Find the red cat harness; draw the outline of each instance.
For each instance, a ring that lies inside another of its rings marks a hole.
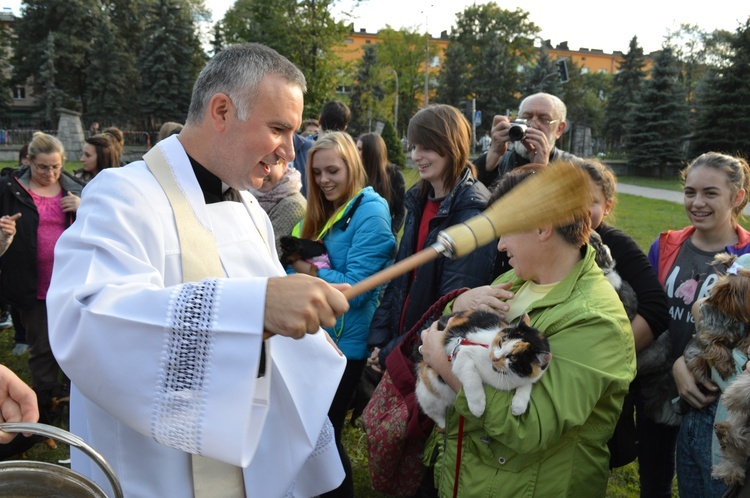
[[[448,358],[448,362],[453,362],[457,354],[460,347],[464,345],[467,346],[479,346],[484,348],[488,348],[490,347],[486,344],[474,342],[468,339],[464,338],[457,342]]]

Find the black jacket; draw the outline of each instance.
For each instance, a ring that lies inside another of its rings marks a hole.
[[[28,190],[30,170],[20,171],[19,176],[5,176],[0,179],[0,216],[11,215],[19,212],[23,215],[16,221],[16,233],[12,242],[0,260],[0,301],[9,303],[19,308],[27,308],[36,304],[37,294],[37,233],[39,218],[37,208]],[[84,185],[67,173],[63,171],[59,179],[64,197],[69,191],[80,197]],[[71,225],[75,219],[75,213],[66,213],[67,226]]]
[[[472,163],[476,166],[478,180],[483,183],[492,191],[501,177],[516,168],[530,163],[529,160],[521,156],[512,150],[508,150],[500,159],[497,168],[488,172],[486,163],[487,153],[481,155]],[[577,159],[577,157],[556,147],[552,147],[549,157],[549,162],[560,160],[570,160]]]
[[[369,348],[380,347],[380,364],[384,367],[387,354],[397,345],[399,340],[439,298],[453,290],[464,287],[472,288],[490,283],[491,272],[497,248],[496,242],[487,245],[462,258],[455,260],[440,257],[417,268],[416,277],[408,289],[411,271],[395,279],[387,286],[380,305],[376,311],[371,324],[368,344]],[[443,200],[435,217],[430,223],[429,232],[425,242],[425,248],[435,243],[439,232],[453,225],[465,221],[482,212],[487,206],[489,191],[471,175],[471,171],[467,168],[456,186]],[[396,260],[398,262],[415,253],[421,216],[427,200],[425,196],[420,196],[420,189],[418,184],[406,193],[405,204],[408,213]],[[400,328],[400,321],[407,295],[410,299],[405,314],[404,327]]]

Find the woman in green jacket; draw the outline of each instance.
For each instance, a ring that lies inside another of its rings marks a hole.
[[[532,326],[547,334],[553,356],[548,370],[534,386],[528,411],[517,417],[511,415],[510,407],[513,394],[486,386],[487,407],[480,418],[471,415],[463,392],[441,348],[442,338],[434,326],[422,334],[424,358],[458,394],[455,405],[447,410],[447,426],[444,434],[433,433],[426,456],[437,446],[438,455],[435,467],[435,482],[441,496],[453,496],[455,477],[458,471],[458,496],[569,497],[596,497],[605,495],[609,469],[609,452],[607,446],[622,408],[623,399],[635,374],[635,352],[631,327],[617,294],[594,261],[594,250],[588,245],[589,217],[587,213],[569,225],[561,227],[544,226],[530,231],[502,236],[497,249],[507,252],[513,270],[500,276],[493,285],[476,288],[461,295],[453,304],[453,311],[468,309],[488,309],[497,311],[511,321],[528,312]],[[496,194],[498,198],[543,166],[529,165],[514,171],[503,180]],[[457,469],[458,440],[461,444],[461,458]]]

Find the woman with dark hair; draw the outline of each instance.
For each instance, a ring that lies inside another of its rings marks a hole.
[[[403,225],[405,213],[404,199],[405,191],[405,181],[403,176],[396,166],[388,162],[386,145],[381,136],[375,133],[367,133],[360,136],[356,145],[361,155],[364,167],[367,174],[368,184],[387,201],[391,215],[393,234],[397,234]]]
[[[107,168],[120,166],[120,156],[119,151],[112,138],[104,134],[89,137],[85,141],[81,158],[82,168],[74,172],[75,177],[86,183],[92,180],[98,173]]]
[[[476,180],[474,167],[469,161],[471,127],[459,110],[451,106],[439,104],[429,106],[419,111],[411,120],[408,127],[408,140],[413,145],[412,157],[419,172],[420,181],[406,193],[405,202],[407,213],[396,262],[400,261],[435,243],[439,232],[448,227],[467,220],[486,209],[490,194],[484,185]],[[489,283],[496,251],[492,243],[466,257],[455,259],[439,258],[393,280],[386,289],[380,305],[376,311],[370,328],[369,345],[373,350],[369,363],[376,368],[384,369],[386,356],[438,298],[456,289],[464,287],[477,287]]]
[[[108,136],[112,139],[115,146],[118,152],[120,159],[120,166],[124,166],[126,164],[123,159],[125,142],[124,137],[124,133],[119,128],[112,126],[102,129],[102,134]]]

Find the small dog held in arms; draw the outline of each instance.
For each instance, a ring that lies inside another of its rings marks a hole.
[[[461,382],[472,414],[478,417],[484,413],[486,402],[484,384],[503,391],[516,390],[511,405],[511,412],[515,417],[525,413],[528,407],[532,386],[548,368],[551,356],[548,339],[542,332],[530,326],[528,314],[521,317],[518,324],[509,324],[493,313],[482,311],[464,311],[442,317],[438,323],[438,330],[445,329],[444,350],[452,365],[452,371]],[[423,411],[441,427],[445,428],[445,410],[455,402],[456,394],[423,360],[417,366],[418,377],[415,391],[418,402]]]
[[[289,236],[281,236],[280,243],[282,253],[279,260],[284,268],[299,260],[305,260],[312,264],[316,271],[317,277],[317,269],[331,267],[327,253],[327,249],[322,241],[311,240]]]
[[[746,462],[750,452],[750,375],[739,373],[746,367],[743,355],[747,357],[750,338],[746,328],[750,320],[750,254],[738,257],[724,253],[716,256],[712,264],[726,270],[719,272],[719,279],[705,300],[700,306],[700,316],[696,323],[696,333],[686,347],[684,355],[687,366],[698,381],[710,380],[721,386],[731,382],[721,395],[720,401],[727,410],[727,418],[722,421],[718,414],[714,429],[720,445],[720,462],[712,468],[712,476],[731,485],[744,483]]]

